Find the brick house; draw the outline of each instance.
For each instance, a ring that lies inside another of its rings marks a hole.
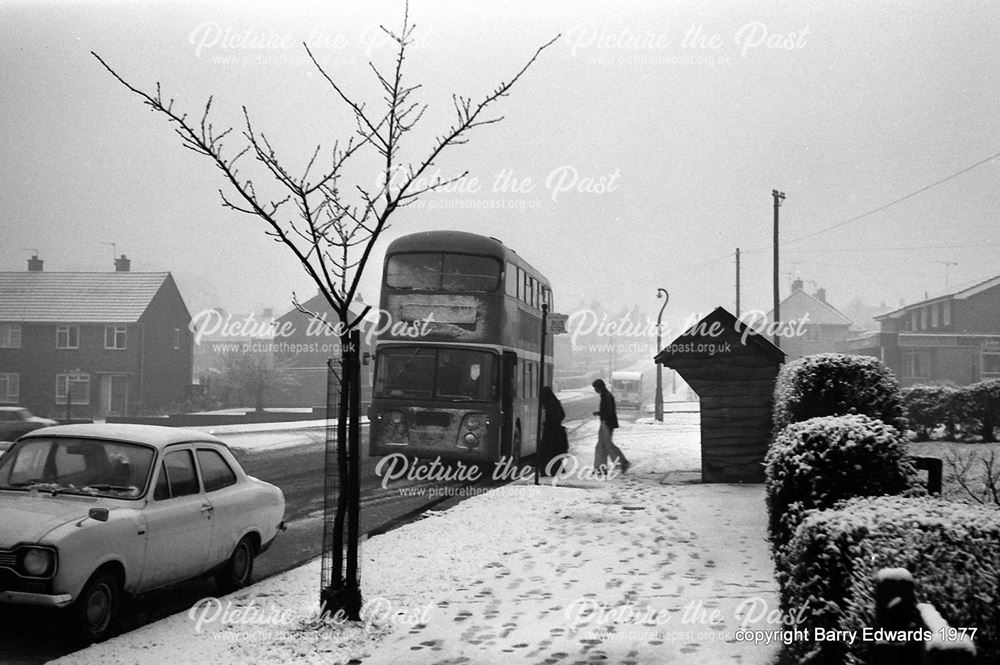
[[[839,351],[846,340],[854,336],[859,332],[855,323],[826,300],[826,289],[818,288],[813,295],[808,293],[803,289],[804,282],[800,278],[792,281],[792,293],[780,303],[781,320],[788,322],[795,321],[802,322],[801,329],[803,334],[794,336],[782,336],[780,349],[786,353],[786,362],[809,355]],[[773,320],[773,311],[767,314],[767,321]]]
[[[845,345],[845,352],[877,356],[894,371],[902,386],[933,383],[950,383],[966,385],[986,379],[1000,378],[1000,275],[971,286],[905,306],[875,317],[881,329],[849,340]]]
[[[29,260],[28,272],[0,272],[0,404],[20,404],[40,415],[63,417],[70,411],[73,417],[115,415],[135,415],[155,412],[188,397],[192,375],[192,338],[189,312],[170,273],[130,272],[130,262],[124,255],[115,261],[115,272],[44,272],[37,256]]]
[[[340,340],[333,330],[322,322],[335,326],[339,319],[322,295],[318,294],[301,305],[305,310],[322,315],[320,322],[295,307],[275,320],[274,327],[276,335],[272,343],[273,352],[277,361],[288,370],[292,378],[291,383],[277,399],[285,406],[306,407],[322,406],[326,404],[328,377],[327,361],[332,358],[336,362],[340,357]],[[371,400],[373,363],[369,362],[361,367],[361,403],[366,406]],[[369,319],[374,319],[376,315],[371,313],[359,325],[362,353],[373,354],[373,334],[369,334],[373,325]],[[356,306],[359,312],[365,305],[359,302]]]

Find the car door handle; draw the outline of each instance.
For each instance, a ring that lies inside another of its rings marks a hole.
[[[206,514],[210,514],[214,510],[214,506],[210,504],[205,504],[201,506],[201,511]]]

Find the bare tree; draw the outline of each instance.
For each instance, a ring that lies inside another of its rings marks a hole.
[[[408,85],[403,78],[408,46],[412,45],[415,25],[411,24],[407,5],[399,32],[380,26],[396,48],[391,69],[384,70],[369,62],[384,104],[375,113],[324,70],[306,44],[302,44],[311,60],[355,121],[346,141],[335,143],[322,168],[318,164],[323,147],[317,146],[300,174],[294,176],[265,134],[255,129],[244,106],[242,128],[235,135],[233,127],[217,131],[210,118],[213,100],[210,96],[198,121],[175,109],[174,100],[163,95],[159,82],[151,93],[131,84],[95,52],[94,56],[112,76],[156,112],[164,115],[180,138],[183,146],[213,161],[231,191],[218,190],[224,207],[262,220],[266,233],[289,249],[340,319],[335,326],[345,353],[342,365],[336,463],[341,483],[331,549],[336,560],[333,584],[340,584],[342,534],[345,509],[350,495],[346,592],[350,599],[345,602],[348,616],[356,618],[361,606],[357,575],[358,429],[356,421],[348,426],[349,415],[357,412],[357,388],[352,393],[352,364],[357,365],[357,350],[351,348],[352,333],[370,308],[366,306],[356,315],[351,313],[360,281],[375,245],[395,212],[417,200],[420,196],[464,177],[467,171],[450,178],[430,177],[430,170],[446,148],[466,143],[470,130],[499,122],[504,117],[491,112],[558,36],[539,47],[516,73],[478,101],[453,94],[454,120],[446,130],[438,134],[419,161],[404,161],[400,154],[401,142],[421,121],[427,106],[413,100],[419,85]],[[346,165],[360,155],[373,152],[382,173],[376,185],[343,182]],[[283,192],[278,198],[264,196],[240,170],[246,156],[256,161]],[[305,309],[292,294],[297,309],[318,318],[318,314]],[[230,140],[240,145],[229,149]]]
[[[996,449],[991,449],[988,454],[975,452],[969,452],[964,454],[949,451],[946,458],[951,478],[964,497],[982,505],[995,505],[1000,508],[1000,456]]]
[[[291,361],[287,359],[280,359],[269,353],[255,353],[243,350],[227,351],[221,355],[221,381],[227,388],[235,391],[241,399],[251,399],[257,412],[263,411],[267,399],[295,384],[295,378],[291,371]]]

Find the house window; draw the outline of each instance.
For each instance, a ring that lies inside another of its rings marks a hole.
[[[920,309],[920,329],[923,330],[927,329],[928,325],[928,307],[924,307]]]
[[[105,326],[105,348],[110,349],[123,350],[127,348],[127,328],[124,326]]]
[[[813,342],[821,340],[820,327],[813,325],[815,326],[810,326],[805,329],[805,339],[808,341],[813,341]]]
[[[0,373],[0,402],[5,403],[11,403],[15,404],[19,403],[19,373]]]
[[[173,330],[173,349],[178,350],[180,349],[181,331],[178,327]]]
[[[935,304],[931,306],[931,327],[936,329],[939,325],[939,304]]]
[[[942,304],[942,321],[944,326],[949,326],[951,323],[951,301],[944,301]]]
[[[79,349],[79,326],[57,326],[56,331],[56,349]]]
[[[56,404],[67,404],[67,396],[69,396],[71,403],[75,405],[85,405],[89,404],[90,398],[90,378],[88,374],[82,373],[56,374]]]
[[[0,348],[21,348],[21,343],[22,333],[20,324],[12,323],[0,324]]]
[[[913,351],[904,351],[902,356],[903,364],[903,377],[907,379],[930,379],[930,357],[928,352],[912,350]]]
[[[983,349],[981,363],[981,379],[991,379],[1000,378],[1000,349],[992,350],[987,350]]]

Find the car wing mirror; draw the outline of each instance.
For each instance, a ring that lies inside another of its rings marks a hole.
[[[109,517],[109,509],[102,507],[95,507],[89,509],[88,516],[89,517],[97,521],[104,522],[108,521]]]

